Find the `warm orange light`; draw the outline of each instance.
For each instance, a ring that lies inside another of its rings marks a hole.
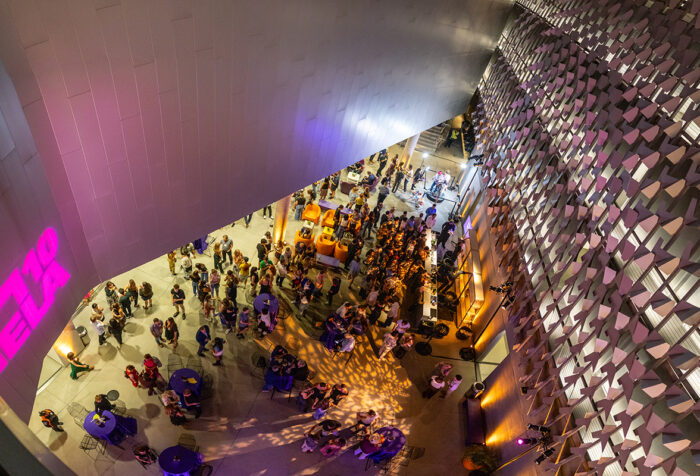
[[[66,343],[56,343],[55,347],[54,345],[56,351],[65,356],[69,353],[74,351],[70,345]]]

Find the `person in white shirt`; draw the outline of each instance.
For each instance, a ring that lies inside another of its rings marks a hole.
[[[431,376],[428,388],[422,394],[423,398],[429,399],[433,396],[439,391],[443,389],[445,385],[445,379],[441,376]]]
[[[352,306],[352,304],[347,301],[346,301],[336,310],[336,314],[337,314],[342,318],[344,318],[347,313]]]
[[[355,339],[350,333],[346,334],[341,342],[341,346],[339,350],[337,351],[342,352],[350,352],[354,349],[355,343]]]
[[[106,340],[106,332],[104,324],[94,315],[89,319],[98,335],[99,345],[105,344]]]
[[[393,331],[384,335],[383,343],[379,351],[378,355],[378,359],[382,360],[381,359],[396,346],[398,339],[398,332]]]
[[[399,301],[392,301],[390,305],[389,309],[387,313],[387,325],[392,324],[390,323],[397,319],[399,312],[400,306],[398,302]]]
[[[462,382],[462,375],[457,375],[453,378],[448,380],[444,388],[442,393],[441,398],[446,398],[459,387]]]

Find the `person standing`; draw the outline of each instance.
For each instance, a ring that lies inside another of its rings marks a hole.
[[[441,398],[446,398],[459,387],[462,382],[462,376],[458,374],[454,378],[450,379],[446,382],[445,386],[441,395]]]
[[[439,391],[442,390],[445,385],[445,379],[441,376],[437,376],[433,375],[430,379],[428,388],[422,394],[423,398],[429,399],[433,396]]]
[[[390,190],[387,184],[388,182],[387,178],[386,177],[382,179],[378,188],[378,192],[377,205],[383,204],[384,201],[389,194]]]
[[[407,190],[407,186],[409,182],[412,182],[414,174],[414,171],[412,165],[408,165],[408,167],[405,173],[403,186],[403,190],[406,194]]]
[[[243,307],[238,319],[238,328],[237,337],[241,339],[245,338],[243,333],[249,326],[249,311],[248,307]]]
[[[119,288],[119,303],[123,310],[127,318],[133,317],[131,306],[131,302],[130,298],[126,293],[125,289]]]
[[[219,293],[221,277],[217,268],[211,269],[210,282],[210,287],[212,296],[216,296],[217,300],[219,297]]]
[[[160,347],[164,347],[161,337],[162,337],[164,325],[162,321],[158,318],[154,318],[153,323],[150,327],[150,331],[156,342]]]
[[[177,325],[174,320],[175,319],[171,317],[167,319],[164,332],[167,343],[173,344],[173,351],[177,348],[178,344],[179,332]]]
[[[229,299],[225,298],[220,305],[220,312],[219,314],[222,325],[225,329],[225,333],[228,334],[235,329],[236,322],[236,318],[237,310]]]
[[[92,325],[98,335],[99,344],[100,346],[106,342],[106,330],[104,325],[101,321],[97,320],[95,316],[92,316],[90,319]]]
[[[252,213],[249,214],[243,217],[245,218],[244,219],[245,227],[248,228],[250,223],[252,219]]]
[[[221,243],[214,243],[213,253],[214,269],[215,269],[222,273],[224,272],[223,267],[224,259],[223,253],[221,250]]]
[[[354,281],[359,274],[361,269],[361,266],[359,262],[357,257],[355,255],[350,262],[349,267],[349,276],[348,288],[351,288]]]
[[[138,303],[139,289],[134,280],[130,278],[128,285],[125,287],[126,295],[133,301],[135,309],[141,307]]]
[[[380,360],[396,346],[399,337],[397,331],[394,331],[385,333],[382,346],[379,350],[378,357]]]
[[[294,218],[299,222],[302,218],[303,211],[306,203],[303,193],[300,193],[296,198],[294,206],[295,214]]]
[[[222,260],[225,265],[226,257],[228,257],[230,263],[233,263],[232,248],[233,244],[232,240],[229,239],[228,235],[223,235],[220,244],[221,244]]]
[[[153,290],[151,284],[147,282],[142,282],[142,283],[139,289],[139,292],[144,302],[144,310],[146,310],[153,307],[152,301],[153,295]]]
[[[192,262],[187,252],[183,252],[182,255],[181,266],[183,269],[186,277],[190,275],[192,271]]]
[[[73,352],[68,352],[65,357],[70,361],[71,370],[70,379],[76,380],[81,372],[90,371],[94,369],[94,367],[83,363],[78,360],[76,356]]]
[[[172,276],[176,275],[175,267],[176,265],[176,255],[175,251],[172,251],[167,254],[167,258],[168,264]]]
[[[271,205],[267,205],[263,207],[263,219],[272,218],[272,210]]]
[[[225,341],[220,337],[216,337],[212,345],[211,351],[215,361],[212,365],[219,366],[223,366],[222,359],[224,349],[224,345]]]
[[[179,284],[174,284],[171,290],[172,302],[175,309],[175,313],[172,317],[177,317],[181,309],[183,316],[183,320],[187,319],[186,318],[186,314],[184,306],[185,295],[184,290],[180,289]]]
[[[111,333],[115,338],[120,347],[122,344],[122,334],[123,326],[119,321],[112,317],[109,322],[109,329]]]
[[[327,293],[327,297],[328,301],[327,302],[328,306],[332,306],[332,303],[335,295],[337,295],[340,289],[341,281],[339,277],[333,275],[331,285]]]
[[[330,199],[336,198],[335,197],[335,195],[339,185],[340,179],[340,174],[341,173],[337,172],[331,176],[330,188],[331,194],[329,198]]]
[[[398,189],[401,185],[404,179],[405,175],[405,174],[401,166],[398,166],[398,171],[397,169],[394,185],[392,191],[394,193],[396,193]]]
[[[211,334],[208,326],[203,324],[198,330],[195,337],[197,342],[199,346],[197,353],[200,356],[204,356],[203,352],[206,348],[206,345],[210,342],[211,338]]]
[[[193,297],[197,297],[198,296],[199,288],[199,282],[200,284],[201,278],[199,272],[196,268],[190,275],[189,278],[192,286],[193,292]]]
[[[382,172],[382,171],[385,167],[388,161],[388,154],[380,154],[379,158],[378,159],[379,166],[377,172],[377,176],[381,176]]]
[[[129,379],[129,380],[135,388],[138,388],[139,384],[139,374],[135,367],[132,365],[127,365],[124,374],[125,378]]]

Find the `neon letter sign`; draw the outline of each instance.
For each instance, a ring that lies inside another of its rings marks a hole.
[[[25,257],[21,272],[18,268],[13,269],[8,278],[0,286],[0,311],[10,298],[14,298],[19,308],[0,331],[0,372],[2,372],[7,364],[14,356],[28,338],[32,329],[36,328],[53,303],[57,289],[66,285],[71,275],[60,265],[55,260],[58,249],[58,238],[56,232],[53,228],[47,228],[38,239],[36,249],[31,249]],[[43,296],[43,303],[38,307],[31,295],[22,275],[29,276],[37,283],[41,285]]]

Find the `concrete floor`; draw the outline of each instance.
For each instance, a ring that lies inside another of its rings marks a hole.
[[[169,292],[174,283],[180,283],[187,294],[188,320],[176,319],[182,336],[176,352],[185,360],[196,355],[195,332],[204,318],[198,314],[199,304],[192,296],[190,283],[184,280],[181,271],[175,278],[170,275],[165,257],[158,258],[112,280],[120,287],[130,279],[150,282],[154,289],[154,307],[146,312],[140,307],[125,328],[123,345],[118,349],[112,337],[100,348],[89,324],[89,306],[74,319],[75,326],[84,325],[90,332],[91,342],[80,356],[80,360],[95,366],[95,370],[71,382],[68,369],[61,370],[37,396],[29,428],[78,475],[144,473],[132,455],[131,447],[143,442],[160,451],[175,444],[183,431],[194,436],[206,463],[213,467],[213,475],[353,475],[364,471],[366,462],[355,459],[349,447],[335,458],[325,458],[318,453],[304,454],[300,451],[303,434],[314,423],[311,414],[299,414],[293,402],[288,402],[286,396],[261,392],[262,379],[251,374],[251,356],[281,342],[292,352],[305,359],[316,374],[314,381],[348,384],[350,395],[327,416],[351,425],[356,411],[374,408],[384,423],[398,426],[407,436],[408,446],[419,448],[416,459],[405,461],[386,474],[424,475],[431,474],[462,474],[461,459],[464,438],[460,404],[463,392],[475,379],[473,363],[454,361],[453,373],[461,373],[466,383],[445,401],[435,397],[429,402],[421,398],[428,376],[439,359],[410,353],[399,362],[391,355],[379,362],[368,339],[359,343],[348,365],[340,357],[332,359],[319,342],[305,333],[295,318],[289,318],[264,340],[228,338],[223,367],[213,367],[210,355],[202,359],[204,372],[213,376],[215,396],[203,401],[203,416],[180,427],[172,426],[157,396],[148,396],[146,390],[133,388],[123,374],[126,365],[132,363],[140,369],[144,352],[157,355],[165,365],[172,350],[155,345],[148,328],[154,316],[164,320],[173,314]],[[95,393],[105,393],[112,389],[119,391],[130,415],[138,420],[138,435],[123,442],[124,450],[109,445],[105,454],[95,458],[88,457],[78,446],[85,431],[74,423],[66,409],[69,402],[78,402],[91,409]],[[248,229],[241,220],[212,233],[217,239],[227,233],[244,255],[254,257],[256,244],[273,223],[256,212]],[[416,168],[423,161],[433,169],[448,169],[453,176],[459,173],[459,160],[449,156],[449,151],[442,151],[423,160],[421,153],[415,153],[412,162]],[[51,407],[65,422],[66,433],[55,433],[41,426],[36,411]],[[459,342],[448,338],[434,346],[438,355],[456,355]],[[415,210],[414,206],[403,202],[408,193],[388,196],[386,204],[400,210]],[[444,222],[453,204],[447,200],[440,205],[438,227]],[[300,224],[291,218],[286,236],[291,241]],[[370,335],[376,347],[380,345],[383,331],[372,329]],[[246,304],[246,293],[238,291],[239,306]],[[212,327],[213,335],[224,336],[220,324]],[[106,308],[104,292],[93,301]],[[198,258],[211,268],[213,259],[205,255]],[[389,151],[390,158],[402,148],[394,145]],[[160,471],[154,464],[147,472],[156,474]],[[370,468],[367,474],[379,474],[379,468]],[[339,192],[337,203],[348,198]],[[376,202],[376,192],[370,199],[371,206]],[[448,198],[455,199],[453,191]]]

